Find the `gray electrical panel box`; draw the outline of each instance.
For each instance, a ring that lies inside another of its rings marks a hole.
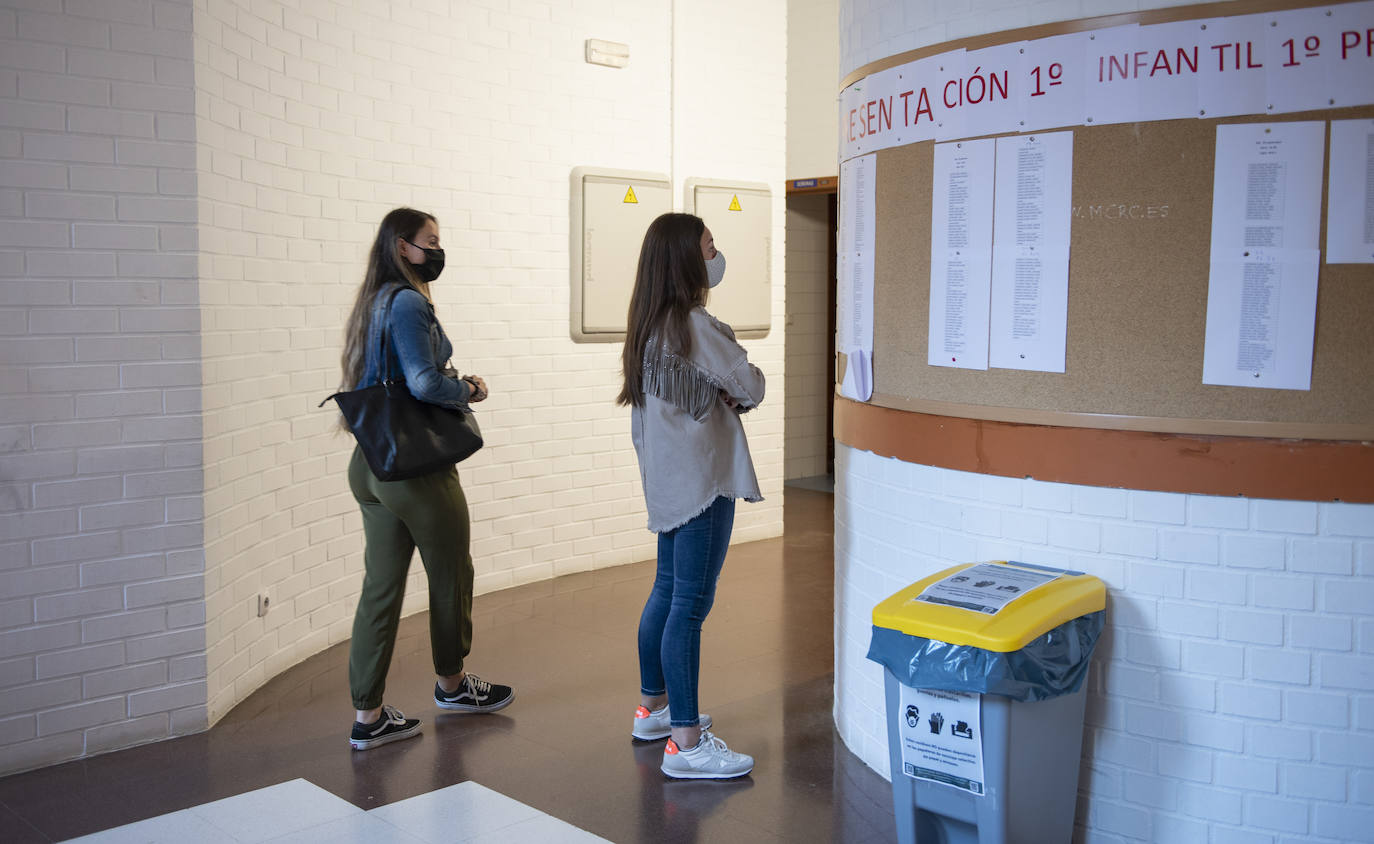
[[[717,248],[725,254],[727,263],[724,281],[710,292],[707,309],[743,337],[763,337],[770,331],[772,310],[771,293],[771,192],[766,184],[689,178],[684,185],[685,210],[702,218],[711,231]]]
[[[657,217],[672,210],[672,182],[663,174],[584,167],[572,170],[570,197],[571,261],[570,334],[576,342],[623,342],[627,315],[641,245],[649,224]]]

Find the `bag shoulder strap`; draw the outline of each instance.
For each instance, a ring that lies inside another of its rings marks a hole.
[[[383,383],[391,382],[392,378],[388,348],[389,317],[394,299],[405,287],[401,285],[394,285],[392,289],[387,296],[381,317],[381,328],[379,352],[381,356],[381,371]]]
[[[387,354],[388,344],[389,316],[394,299],[405,287],[401,285],[394,285],[386,297],[385,303],[381,317],[381,324],[380,347],[379,352],[382,356],[381,364],[382,380],[383,385],[391,381],[390,355]],[[341,393],[337,392],[323,399],[317,407],[321,407],[329,401],[336,398]]]

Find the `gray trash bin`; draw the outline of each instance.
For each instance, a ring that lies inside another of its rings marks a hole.
[[[885,690],[894,809],[900,844],[1036,844],[1071,841],[1076,802],[1088,664],[1105,620],[1105,585],[1085,573],[1012,562],[958,565],[923,579],[884,600],[873,610],[873,633],[868,658],[886,667]]]

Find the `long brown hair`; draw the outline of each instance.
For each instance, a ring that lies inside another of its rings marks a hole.
[[[623,386],[617,398],[617,404],[641,407],[645,404],[643,388],[643,365],[647,341],[657,332],[670,350],[684,357],[691,352],[691,336],[688,329],[688,316],[692,309],[705,303],[708,289],[708,276],[700,244],[706,226],[698,216],[681,213],[668,213],[660,216],[650,224],[642,245],[627,320],[626,338],[622,353]]]
[[[342,372],[341,390],[351,390],[357,387],[364,371],[373,305],[377,295],[383,288],[391,284],[403,284],[421,292],[420,281],[413,271],[411,263],[400,253],[398,239],[412,241],[428,221],[438,222],[434,216],[408,207],[401,207],[391,211],[382,219],[369,254],[367,268],[345,328],[345,342],[341,358]]]

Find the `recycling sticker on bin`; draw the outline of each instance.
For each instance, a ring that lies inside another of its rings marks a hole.
[[[1032,590],[1056,579],[1059,574],[1016,567],[1012,565],[983,563],[966,568],[927,586],[914,600],[957,607],[987,614],[994,614],[1002,610],[1012,601]]]
[[[976,693],[912,688],[901,684],[899,702],[899,719],[903,773],[913,778],[941,783],[980,796],[985,793],[980,714],[981,695]]]

